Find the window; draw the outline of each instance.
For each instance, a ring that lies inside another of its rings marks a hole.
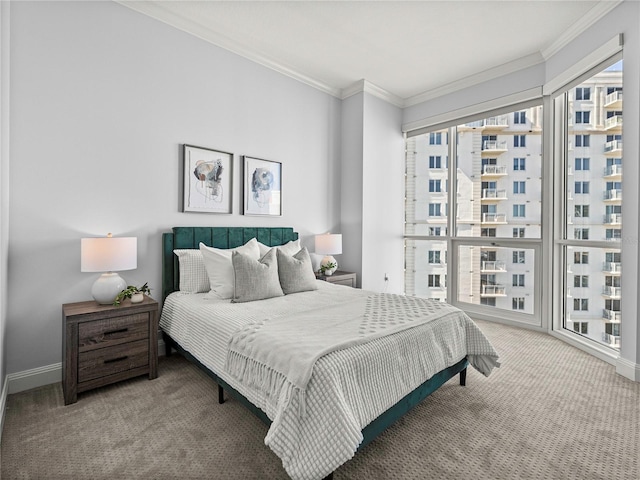
[[[578,124],[589,124],[590,122],[590,112],[588,111],[579,111],[575,112],[575,123]]]
[[[441,215],[441,204],[439,203],[430,203],[429,206],[429,216],[432,217],[440,217]]]
[[[514,181],[513,184],[513,193],[516,194],[525,194],[526,192],[525,185],[525,181]]]
[[[429,168],[432,169],[438,169],[442,168],[442,165],[441,156],[429,156]]]
[[[575,228],[574,231],[574,239],[588,240],[589,238],[589,228]]]
[[[513,146],[516,147],[526,147],[526,135],[514,135],[514,141]]]
[[[521,204],[514,204],[513,207],[513,217],[525,217],[525,205]]]
[[[439,250],[435,251],[431,249],[428,253],[428,263],[431,264],[440,264],[440,252]]]
[[[429,144],[432,145],[441,145],[442,143],[442,133],[440,132],[431,132],[429,135]]]
[[[621,229],[613,229],[609,228],[605,230],[605,236],[606,240],[621,240]]]
[[[519,227],[521,228],[513,228],[513,238],[524,238],[525,236],[525,228],[523,227]]]
[[[432,274],[428,275],[428,286],[432,288],[439,287],[440,287],[440,275],[435,274]]]
[[[525,262],[525,251],[519,251],[517,250],[512,252],[512,260],[514,264],[524,264]]]
[[[589,286],[589,276],[587,275],[574,275],[574,287],[579,288],[588,288]]]
[[[526,122],[526,112],[524,111],[520,111],[518,112],[514,112],[514,124],[525,124]]]
[[[512,277],[512,286],[517,287],[524,287],[525,285],[525,275],[523,274],[513,274]]]
[[[496,237],[496,228],[482,228],[481,231],[481,236],[484,237]]]
[[[574,190],[576,194],[588,194],[589,192],[589,183],[591,182],[585,181],[576,181],[574,185]]]
[[[526,159],[524,158],[514,158],[513,166],[513,170],[516,171],[524,171],[525,169],[526,163]]]
[[[442,234],[442,228],[440,227],[429,227],[428,233],[429,231],[429,236],[441,236]]]
[[[573,327],[575,332],[578,333],[585,335],[588,335],[588,322],[573,322]]]
[[[575,158],[574,165],[575,163],[575,170],[578,171],[588,171],[590,168],[590,159],[588,158]]]
[[[588,311],[589,307],[589,299],[587,298],[574,298],[573,305],[573,310],[576,311]]]
[[[440,193],[441,191],[441,180],[436,180],[433,179],[429,180],[429,192],[432,193]]]
[[[513,297],[512,300],[512,309],[515,310],[524,310],[525,308],[525,298],[523,297]]]
[[[591,89],[588,87],[579,87],[577,88],[576,89],[576,97],[575,95],[576,100],[590,100],[590,93]]]
[[[589,147],[590,145],[590,135],[588,134],[579,134],[575,135],[575,146],[578,147]]]
[[[589,217],[589,205],[575,205],[574,208],[574,214],[576,218],[585,218]]]
[[[577,251],[575,252],[574,253],[574,264],[588,264],[589,262],[589,252]]]
[[[484,305],[494,307],[496,306],[496,298],[494,297],[481,297],[480,302],[481,305]]]

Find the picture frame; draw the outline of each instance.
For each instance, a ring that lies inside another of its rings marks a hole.
[[[243,169],[244,215],[261,216],[282,216],[282,166],[281,162],[267,160],[249,156],[244,156]]]
[[[184,170],[183,174],[184,178],[183,212],[215,213],[222,214],[232,214],[233,208],[233,154],[228,152],[184,144],[183,149]]]

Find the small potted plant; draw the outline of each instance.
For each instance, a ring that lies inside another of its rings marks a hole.
[[[335,262],[327,261],[329,262],[324,262],[322,263],[320,268],[320,272],[322,275],[329,276],[333,274],[336,271],[337,267],[337,263]]]
[[[117,295],[113,303],[115,305],[119,305],[126,298],[131,299],[131,303],[138,303],[144,301],[144,294],[150,294],[151,290],[146,282],[142,287],[134,286],[128,286]]]

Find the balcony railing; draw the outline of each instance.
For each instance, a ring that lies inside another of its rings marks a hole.
[[[485,140],[482,145],[482,150],[485,151],[489,150],[494,151],[506,151],[507,149],[507,142],[505,141]]]
[[[606,119],[605,124],[605,129],[621,128],[622,126],[623,121],[623,117],[620,115],[615,115]]]
[[[484,124],[484,126],[489,127],[509,127],[508,116],[502,115],[504,116],[498,116],[492,117],[485,119]]]
[[[604,168],[604,176],[608,177],[617,176],[621,176],[622,174],[622,165],[610,165]]]
[[[606,96],[605,99],[604,103],[605,107],[613,107],[619,104],[621,105],[622,104],[623,96],[623,92],[621,91],[614,91]]]
[[[617,336],[606,333],[602,333],[602,342],[608,345],[616,347],[620,347],[620,336]]]
[[[503,261],[482,261],[481,264],[481,272],[506,272],[506,263]]]
[[[621,287],[604,286],[602,294],[605,296],[613,298],[620,298],[621,294]]]
[[[606,214],[604,217],[604,223],[610,225],[621,225],[622,223],[622,214],[620,213],[614,213],[612,214]]]
[[[494,199],[499,200],[506,199],[506,189],[501,189],[499,190],[497,189],[486,188],[482,190],[482,199]]]
[[[483,213],[482,216],[482,223],[497,224],[505,224],[507,223],[506,218],[506,214],[500,213]]]
[[[604,152],[607,153],[617,151],[621,151],[623,147],[622,142],[622,140],[615,140],[607,142],[606,142],[604,146]]]
[[[621,262],[604,262],[603,267],[603,272],[608,273],[621,273]]]
[[[609,322],[615,322],[619,323],[621,320],[621,312],[619,311],[615,311],[604,309],[603,310],[603,316],[602,314],[603,319]]]
[[[604,200],[607,201],[615,201],[622,200],[622,190],[620,189],[612,189],[610,190],[606,190],[604,193]]]
[[[502,296],[506,296],[506,290],[505,286],[501,285],[481,285],[481,296],[496,296],[494,297]]]
[[[491,165],[484,165],[482,168],[482,175],[494,175],[492,176],[501,175],[506,175],[508,174],[507,167],[505,166]]]

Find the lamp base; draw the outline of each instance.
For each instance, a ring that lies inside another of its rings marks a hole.
[[[106,305],[113,303],[117,295],[123,290],[127,288],[126,282],[116,272],[109,272],[101,275],[92,286],[91,292],[93,297],[97,303]]]
[[[335,265],[332,268],[328,269],[325,268],[323,275],[327,276],[331,276],[337,269],[337,262],[333,256],[327,255],[322,259],[321,263],[321,267],[325,267],[327,265],[331,264]]]

